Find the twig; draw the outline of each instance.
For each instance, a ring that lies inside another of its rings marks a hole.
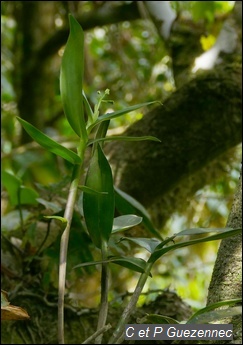
[[[151,269],[153,264],[151,261],[147,266],[145,272],[141,274],[141,275],[138,282],[134,292],[129,302],[123,312],[121,316],[116,329],[108,343],[109,344],[119,344],[123,341],[124,337],[124,331],[125,325],[133,312],[135,308],[140,295],[149,275]]]
[[[95,338],[96,338],[101,334],[102,334],[107,331],[112,327],[110,324],[108,324],[106,325],[100,329],[95,332],[95,333],[85,340],[82,344],[87,344],[92,343]]]
[[[82,165],[74,166],[73,174],[67,202],[64,217],[67,221],[67,225],[63,233],[61,238],[60,249],[59,276],[59,281],[58,302],[58,336],[59,344],[64,344],[64,302],[65,288],[66,272],[67,254],[70,230],[73,214],[78,188],[82,167]]]
[[[101,282],[101,301],[98,320],[97,331],[105,326],[108,312],[108,263],[102,263]],[[106,260],[107,258],[107,243],[103,241],[102,246],[102,260]],[[97,344],[101,344],[102,342],[102,337],[103,333],[101,333],[95,340],[96,345]]]

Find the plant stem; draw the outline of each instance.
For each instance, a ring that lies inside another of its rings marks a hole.
[[[18,206],[20,219],[21,229],[24,234],[24,226],[23,215],[21,203],[21,198],[20,196],[21,190],[20,186],[17,191],[17,194]]]
[[[101,329],[105,326],[108,312],[108,290],[109,280],[108,263],[102,263],[101,282],[101,300],[99,314],[98,320],[97,331]],[[106,260],[107,258],[107,245],[106,241],[102,241],[102,249],[101,247],[102,255],[102,261]],[[102,342],[103,333],[101,333],[95,340],[95,344],[101,344]]]
[[[109,324],[108,324],[102,328],[101,329],[97,331],[88,338],[83,342],[81,343],[84,344],[91,344],[97,336],[109,330],[112,326]]]
[[[109,344],[117,344],[122,343],[124,337],[125,336],[121,334],[124,332],[125,325],[127,322],[129,318],[134,311],[138,300],[144,286],[150,273],[151,267],[152,269],[153,262],[149,262],[144,273],[142,273],[140,277],[134,292],[129,302],[123,312],[119,320],[117,327],[108,343]]]
[[[65,210],[64,216],[67,220],[67,224],[61,238],[60,249],[59,275],[59,280],[58,303],[58,338],[59,344],[65,344],[64,339],[64,303],[65,287],[66,273],[67,253],[69,238],[70,228],[72,220],[73,215],[74,207],[76,200],[77,192],[81,174],[82,169],[82,165],[75,165],[73,169],[73,173],[67,202]]]

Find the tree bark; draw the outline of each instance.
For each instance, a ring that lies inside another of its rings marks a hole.
[[[173,191],[172,201],[186,194],[187,186],[190,180],[189,189],[195,192],[195,188],[201,188],[209,176],[209,172],[200,179],[195,179],[195,174],[210,163],[217,157],[241,142],[242,138],[241,123],[242,125],[241,108],[242,103],[241,94],[241,64],[231,64],[219,66],[213,70],[199,76],[173,93],[161,106],[156,107],[146,114],[142,119],[131,126],[124,134],[130,136],[151,135],[160,139],[162,143],[146,141],[133,143],[132,145],[128,142],[116,142],[108,144],[106,149],[109,154],[109,158],[114,168],[115,183],[120,188],[137,199],[146,207],[150,209],[158,202],[164,201],[165,209],[167,203],[165,199]],[[164,220],[170,213],[167,208],[162,211],[160,222],[162,225]]]
[[[207,305],[221,301],[230,299],[241,298],[242,296],[242,235],[222,240],[218,252],[208,292]],[[237,190],[234,199],[231,211],[228,218],[226,227],[237,228],[242,228],[242,172],[241,174]],[[223,320],[223,323],[233,323],[234,340],[230,343],[238,344],[242,344],[242,318],[237,316],[227,320]]]

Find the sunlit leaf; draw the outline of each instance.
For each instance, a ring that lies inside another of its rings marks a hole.
[[[135,215],[124,215],[122,216],[121,216],[114,218],[113,224],[112,233],[117,233],[117,232],[126,230],[141,223],[142,221],[142,217],[139,217]]]
[[[20,307],[15,306],[11,305],[9,301],[8,300],[7,292],[3,290],[1,290],[1,320],[21,320],[28,319],[30,318],[28,314],[25,310]]]
[[[55,141],[40,131],[32,125],[26,121],[18,117],[17,118],[18,120],[22,125],[26,131],[32,138],[35,141],[44,148],[49,151],[55,154],[60,156],[73,164],[80,164],[81,162],[81,158],[76,154],[72,151],[66,148]]]
[[[20,307],[16,306],[11,305],[4,307],[1,308],[1,320],[26,320],[30,318],[30,317],[27,312],[27,311]]]

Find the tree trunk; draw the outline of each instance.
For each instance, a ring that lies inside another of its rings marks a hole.
[[[222,240],[217,256],[209,288],[207,303],[209,305],[221,301],[230,299],[241,298],[242,296],[242,235],[236,236]],[[231,211],[226,226],[233,228],[242,228],[242,172],[241,174],[238,187],[234,199]],[[222,323],[229,323],[233,325],[234,340],[230,343],[238,344],[242,344],[242,318],[237,316],[227,320],[225,318]]]

